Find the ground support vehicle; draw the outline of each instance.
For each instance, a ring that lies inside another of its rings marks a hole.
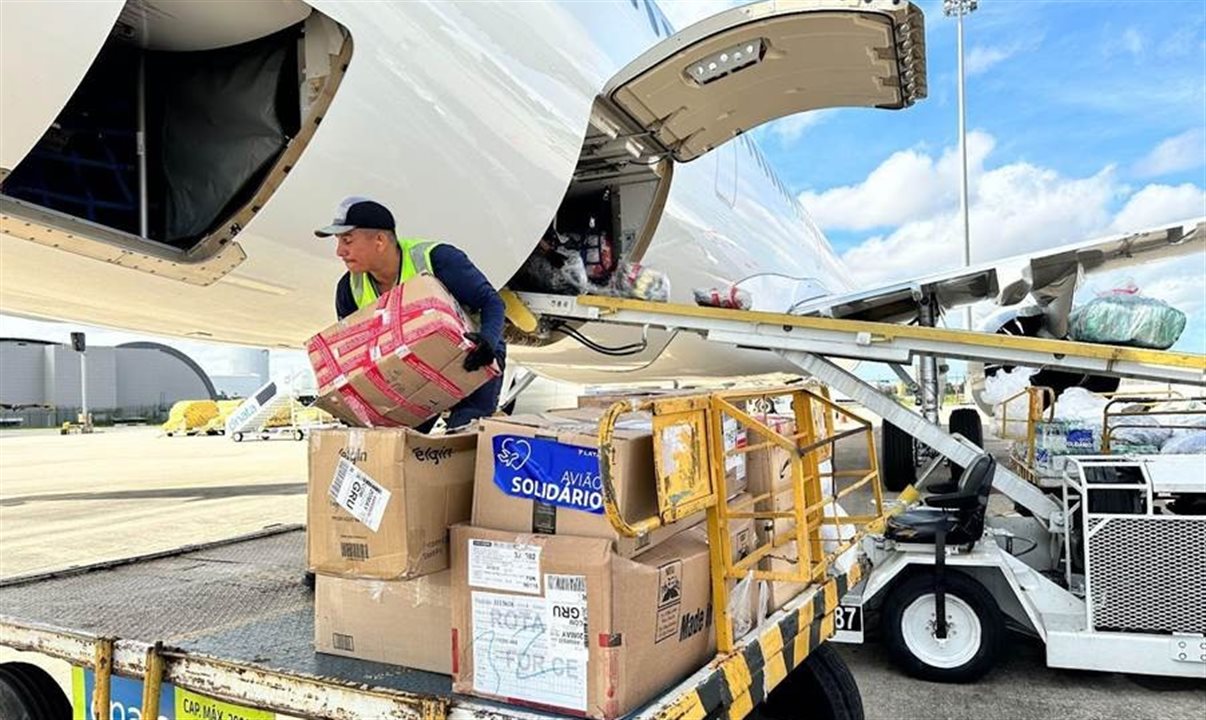
[[[794,717],[795,709],[806,704],[820,717],[853,720],[862,717],[861,699],[849,671],[825,641],[836,631],[838,599],[863,577],[864,563],[835,563],[836,556],[856,549],[862,533],[846,537],[839,545],[824,540],[823,528],[834,523],[823,510],[843,492],[879,486],[872,451],[870,467],[833,479],[828,492],[822,492],[825,459],[838,439],[860,435],[873,450],[872,428],[812,390],[794,387],[616,403],[600,424],[600,474],[607,516],[619,531],[636,536],[689,515],[706,512],[711,560],[714,621],[719,652],[715,659],[629,717],[683,720],[719,717]],[[314,653],[313,596],[304,584],[304,534],[299,527],[280,527],[238,539],[119,562],[0,582],[0,646],[58,659],[70,665],[76,717],[90,704],[153,716],[169,696],[175,705],[164,717],[273,717],[272,713],[321,718],[546,718],[549,714],[453,694],[448,676]],[[618,419],[639,407],[651,417],[658,479],[659,514],[643,518],[623,518],[613,500],[611,441]],[[729,459],[769,444],[792,450],[793,507],[760,514],[730,506],[726,475]],[[50,691],[53,683],[38,665],[0,664],[0,708],[15,708],[33,718],[60,716],[68,700]],[[729,588],[745,578],[799,584],[803,590],[766,618],[729,608]],[[758,516],[793,520],[793,531],[737,558],[730,544],[728,523]],[[759,560],[794,540],[800,559],[789,573],[758,570]],[[778,433],[755,415],[778,404],[792,408],[797,433]],[[736,421],[757,441],[743,446],[726,441],[725,424]],[[833,412],[845,412],[857,427],[833,433],[831,423],[815,421]],[[884,521],[882,514],[842,519],[864,532]]]
[[[1206,607],[1205,516],[1186,514],[1178,500],[1206,493],[1206,470],[1201,456],[1072,458],[1055,496],[993,459],[980,446],[903,407],[833,361],[833,357],[886,362],[900,368],[915,358],[959,358],[1206,386],[1206,356],[914,326],[654,304],[621,299],[536,297],[524,298],[535,314],[698,332],[713,341],[776,352],[808,374],[875,413],[914,443],[926,444],[934,456],[919,482],[904,489],[881,534],[863,543],[872,567],[866,580],[844,598],[837,641],[863,641],[865,621],[889,621],[881,629],[904,668],[930,680],[971,680],[991,667],[1006,619],[1045,640],[1051,666],[1206,678]],[[918,489],[944,458],[960,470],[956,481],[930,489],[932,506],[909,509],[921,498]],[[988,517],[989,492],[1004,494],[1025,516]],[[927,396],[942,397],[936,384]],[[1124,598],[1122,611],[1110,598]],[[1092,596],[1093,583],[1104,595]]]
[[[225,434],[237,443],[247,439],[289,439],[301,441],[307,437],[310,430],[336,426],[335,420],[318,408],[304,407],[294,394],[283,389],[274,381],[270,381],[245,400],[240,406],[229,415],[225,425]]]

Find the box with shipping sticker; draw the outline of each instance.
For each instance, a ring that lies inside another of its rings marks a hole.
[[[334,575],[386,579],[412,578],[448,568],[447,527],[468,520],[472,494],[476,433],[429,436],[407,429],[350,429],[319,430],[310,435],[307,528],[308,561],[312,571]]]
[[[624,716],[707,663],[716,652],[711,625],[709,558],[707,544],[694,533],[681,533],[632,560],[613,553],[608,539],[527,534],[461,526],[452,528],[452,599],[453,691],[603,720]]]

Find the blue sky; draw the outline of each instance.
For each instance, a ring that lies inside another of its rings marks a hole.
[[[978,10],[965,18],[965,68],[973,260],[984,260],[1206,214],[1206,4],[1200,1],[982,0]],[[960,264],[962,251],[958,195],[956,21],[943,15],[940,2],[925,2],[929,97],[904,112],[846,109],[781,119],[757,131],[763,150],[861,279],[870,283]],[[1176,348],[1206,353],[1206,257],[1198,256],[1085,279],[1080,299],[1130,282],[1187,312],[1190,323]],[[688,3],[671,3],[672,16],[688,8]]]
[[[964,20],[973,260],[982,260],[1206,214],[1206,4],[1200,0],[981,0],[979,9]],[[961,264],[957,153],[955,21],[943,16],[939,0],[919,3],[925,14],[929,97],[908,110],[896,112],[855,109],[825,111],[782,119],[754,131],[765,154],[865,284],[892,280]],[[1201,256],[1087,279],[1080,299],[1132,280],[1144,292],[1174,304],[1189,314],[1189,324],[1177,348],[1206,353],[1206,258]],[[661,0],[662,8],[677,28],[737,3],[721,0]],[[210,372],[222,372],[223,348],[189,342],[187,347]],[[31,323],[0,317],[0,334],[27,334]],[[305,365],[300,355],[273,352],[280,369]],[[70,327],[41,324],[41,336],[65,339]],[[118,342],[127,336],[102,332],[96,342]]]

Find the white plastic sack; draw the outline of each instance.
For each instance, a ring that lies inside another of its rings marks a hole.
[[[742,637],[753,629],[756,625],[757,620],[754,602],[756,597],[761,597],[761,583],[755,581],[752,569],[745,577],[738,581],[729,594],[728,611],[732,623],[733,637]]]
[[[842,524],[838,525],[822,525],[820,531],[822,542],[822,551],[826,554],[834,552],[844,543],[853,538],[856,532],[855,526],[851,524]],[[839,573],[847,573],[857,561],[857,547],[852,547],[837,558],[834,564]],[[832,518],[843,518],[849,515],[840,505],[826,504],[824,508],[824,516]]]
[[[1173,434],[1173,430],[1161,426],[1158,417],[1139,415],[1130,415],[1126,416],[1112,416],[1110,421],[1111,431],[1111,443],[1123,444],[1139,446],[1150,446],[1161,447]]]
[[[1161,454],[1206,454],[1206,431],[1196,430],[1175,434],[1161,449]]]
[[[1105,407],[1108,402],[1106,398],[1083,388],[1074,387],[1066,390],[1057,398],[1054,413],[1056,419],[1074,421],[1098,427],[1102,425]]]
[[[985,377],[985,388],[982,394],[982,400],[994,408],[994,415],[998,418],[1005,417],[1006,421],[1002,437],[1012,439],[1024,439],[1027,435],[1027,429],[1029,409],[1029,394],[1013,397],[1026,390],[1031,385],[1031,377],[1038,371],[1025,367],[1016,367],[1009,370]],[[1001,428],[999,421],[994,427]]]

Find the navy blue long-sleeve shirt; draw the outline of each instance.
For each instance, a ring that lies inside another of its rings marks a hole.
[[[441,244],[432,249],[430,256],[433,274],[448,290],[461,306],[468,311],[479,313],[480,333],[500,355],[503,351],[502,336],[505,314],[505,306],[498,293],[481,271],[477,268],[463,251],[451,245]],[[336,287],[336,313],[340,320],[358,310],[350,286],[350,273],[345,273]]]

